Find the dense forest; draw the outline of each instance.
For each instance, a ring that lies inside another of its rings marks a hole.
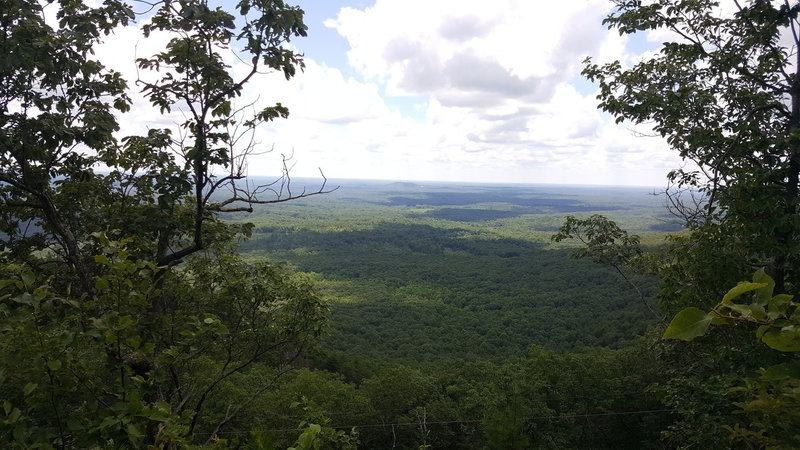
[[[236,105],[243,88],[259,70],[278,71],[290,80],[303,66],[303,57],[288,44],[307,34],[303,11],[280,0],[243,0],[231,11],[202,0],[152,2],[145,14],[118,0],[95,3],[55,0],[48,15],[44,3],[30,0],[0,0],[0,298],[0,445],[4,448],[205,448],[209,449],[496,448],[800,448],[800,312],[794,299],[800,273],[800,160],[799,3],[743,0],[726,16],[710,1],[617,1],[605,24],[623,34],[664,28],[672,38],[646,59],[630,65],[584,61],[584,76],[599,87],[599,108],[622,123],[647,124],[690,164],[668,174],[669,187],[658,197],[638,189],[389,183],[319,180],[299,189],[286,164],[279,179],[245,181],[247,158],[255,153],[253,129],[289,115],[285,106]],[[140,79],[128,80],[96,59],[94,49],[119,27],[145,19],[142,40],[158,33],[169,38],[163,51],[136,59]],[[120,125],[136,100],[147,101],[163,114],[179,110],[183,121],[173,129],[156,119],[144,136],[119,136]],[[232,49],[250,64],[248,73],[232,73],[221,52]]]
[[[631,272],[644,299],[610,268],[569,257],[574,249],[550,241],[565,213],[607,212],[658,242],[664,238],[650,229],[673,223],[663,215],[663,198],[652,196],[652,190],[616,188],[532,187],[439,185],[403,187],[387,183],[364,183],[342,180],[337,191],[322,197],[258,209],[242,218],[254,225],[252,236],[239,246],[244,256],[290,262],[294,270],[307,274],[332,302],[331,335],[323,341],[344,356],[360,355],[374,361],[392,359],[412,364],[449,358],[502,360],[522,354],[533,344],[567,352],[587,347],[624,348],[661,317],[647,309],[656,286],[654,280]]]

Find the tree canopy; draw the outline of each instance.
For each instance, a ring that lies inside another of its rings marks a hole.
[[[242,0],[231,9],[202,0],[139,2],[142,12],[123,2],[0,0],[0,269],[0,446],[12,448],[216,448],[235,447],[354,448],[361,438],[366,446],[441,447],[659,447],[658,434],[672,447],[797,448],[800,313],[791,294],[800,287],[800,21],[800,1],[733,0],[732,9],[709,0],[617,0],[606,24],[624,34],[661,30],[669,40],[635,64],[586,62],[584,74],[599,85],[600,107],[620,121],[649,125],[692,165],[670,172],[666,201],[688,228],[654,251],[604,217],[569,218],[555,240],[577,237],[588,247],[577,254],[611,266],[647,300],[630,268],[658,276],[660,309],[672,319],[665,336],[680,339],[640,341],[618,351],[587,349],[587,353],[559,355],[534,346],[509,361],[443,359],[434,375],[389,361],[365,363],[361,356],[309,353],[325,329],[329,307],[307,280],[276,264],[244,258],[236,242],[249,236],[253,225],[223,221],[222,214],[327,192],[325,181],[313,191],[291,189],[286,163],[274,184],[254,187],[244,181],[248,157],[259,150],[251,136],[259,125],[288,116],[284,104],[239,104],[246,85],[264,70],[292,79],[303,66],[303,57],[288,44],[307,33],[303,11],[280,0]],[[419,299],[437,298],[434,309],[457,318],[480,301],[488,311],[509,305],[506,263],[539,246],[494,239],[465,240],[464,229],[445,240],[434,227],[404,227],[415,238],[402,242],[421,258],[400,264],[374,252],[344,268],[338,259],[319,266],[344,278],[394,270],[384,283],[361,285],[375,297],[377,286],[405,307],[376,313],[386,322],[411,309],[424,321]],[[137,79],[127,79],[95,57],[95,50],[121,27],[139,23],[143,39],[167,36],[163,49],[136,59]],[[143,135],[121,136],[120,129],[135,95],[142,97],[163,115],[179,112],[183,118],[172,128],[150,128]],[[470,271],[487,270],[505,289],[455,282],[459,296],[447,304],[426,267],[468,268],[451,280],[472,277]],[[405,235],[389,225],[346,235],[366,249],[381,249]],[[603,323],[578,291],[550,299],[546,313],[557,317],[566,302],[587,304],[596,322],[593,341],[605,343]],[[240,436],[252,420],[303,431],[280,439],[262,429]],[[449,208],[430,218],[461,220],[478,214]],[[346,376],[298,368],[303,365],[348,368]],[[501,325],[513,331],[532,327],[512,317],[538,317],[516,313]],[[362,420],[374,421],[361,435],[345,428]],[[399,270],[430,283],[402,285]],[[494,254],[496,269],[479,267],[481,254]],[[247,69],[235,72],[228,64],[232,53]],[[480,210],[487,219],[503,217],[497,212]],[[350,407],[336,420],[330,410]],[[462,259],[435,259],[450,253]]]
[[[234,239],[248,234],[248,227],[224,224],[219,213],[250,210],[253,204],[280,202],[325,191],[324,182],[319,190],[292,194],[286,171],[272,186],[246,190],[243,180],[248,154],[258,150],[246,136],[262,123],[289,115],[285,106],[235,105],[245,85],[262,71],[280,71],[288,80],[303,68],[303,57],[285,44],[307,34],[301,9],[278,0],[241,0],[231,12],[202,0],[181,0],[138,4],[148,8],[141,14],[125,3],[111,0],[95,6],[78,1],[1,0],[0,9],[0,131],[0,313],[2,320],[0,391],[3,402],[0,445],[23,448],[172,447],[197,441],[197,432],[217,433],[250,401],[272,385],[269,377],[257,381],[222,418],[207,411],[224,380],[239,373],[268,366],[277,376],[321,334],[328,308],[308,283],[275,265],[246,263],[235,254]],[[139,79],[128,80],[95,57],[95,49],[122,27],[140,22],[144,40],[157,32],[169,39],[163,51],[137,59]],[[186,119],[174,128],[150,128],[144,136],[119,136],[120,124],[132,105],[131,95],[141,95],[162,112],[181,111]],[[245,60],[249,70],[237,80],[226,62],[225,51]]]
[[[800,172],[800,141],[797,136],[800,125],[800,85],[797,80],[798,6],[796,2],[734,2],[735,11],[728,13],[714,1],[617,1],[615,10],[604,22],[624,34],[664,29],[671,38],[658,52],[627,68],[619,62],[598,65],[588,60],[583,74],[600,85],[600,107],[622,121],[651,125],[682,157],[695,164],[686,169],[677,169],[668,176],[675,189],[669,192],[674,212],[681,214],[718,256],[707,254],[715,273],[695,284],[720,288],[742,277],[754,267],[765,266],[775,279],[778,294],[798,280],[797,222],[798,186]],[[692,194],[703,196],[700,202],[687,201]]]
[[[788,294],[800,288],[800,261],[798,257],[798,191],[800,180],[800,51],[800,2],[732,1],[732,12],[717,2],[689,0],[619,1],[604,23],[624,34],[662,30],[668,38],[657,52],[626,68],[620,61],[599,65],[587,59],[584,74],[599,85],[600,107],[622,121],[649,125],[692,165],[669,173],[668,206],[687,223],[688,232],[674,237],[662,251],[645,257],[649,270],[659,275],[661,307],[671,315],[680,310],[666,330],[665,337],[693,340],[707,333],[711,324],[740,325],[699,339],[693,351],[703,350],[706,360],[696,359],[677,372],[668,389],[675,406],[687,419],[701,409],[691,403],[698,392],[728,386],[746,394],[738,405],[748,419],[723,418],[730,436],[739,444],[771,447],[796,446],[799,438],[787,423],[796,423],[798,368],[796,356],[767,349],[741,333],[748,323],[761,325],[756,336],[772,349],[784,352],[797,352],[796,304]],[[673,436],[712,436],[714,427],[683,420],[672,427]],[[576,229],[567,222],[560,237],[574,237]],[[598,248],[585,250],[596,259]],[[754,271],[753,282],[736,283],[749,278]],[[754,370],[761,368],[761,377],[753,377]],[[744,294],[746,302],[733,301]],[[594,224],[577,221],[590,229]]]

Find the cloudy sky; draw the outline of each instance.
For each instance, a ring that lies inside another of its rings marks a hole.
[[[275,175],[278,155],[293,155],[294,176],[316,176],[321,168],[328,178],[351,178],[521,183],[602,184],[664,186],[666,173],[681,162],[661,140],[635,133],[630,124],[614,125],[612,118],[596,109],[596,87],[580,77],[582,59],[590,55],[597,61],[621,60],[629,64],[658,44],[658,36],[627,38],[605,29],[600,23],[611,7],[606,0],[551,2],[525,0],[298,0],[305,13],[310,36],[292,41],[292,45],[305,55],[305,70],[288,83],[280,74],[264,75],[250,84],[245,98],[258,98],[263,102],[280,102],[290,109],[290,118],[265,126],[257,137],[262,149],[274,148],[273,153],[251,158],[250,175]],[[138,33],[135,29],[120,31],[104,58],[131,62],[132,58],[120,50]],[[154,116],[143,108],[127,120],[131,124],[145,123]],[[147,42],[135,45],[140,57],[146,50]]]

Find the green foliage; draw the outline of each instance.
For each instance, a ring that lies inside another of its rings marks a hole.
[[[731,404],[736,400],[731,390],[742,379],[737,374],[697,376],[683,372],[670,373],[670,367],[665,367],[665,377],[648,388],[672,413],[671,420],[662,426],[662,440],[667,448],[701,448],[718,449],[743,448],[732,443],[724,424],[740,419],[732,412]],[[688,361],[687,367],[694,362]]]
[[[303,405],[297,402],[292,405],[295,407],[302,407],[306,418],[299,423],[299,428],[303,430],[302,434],[298,438],[294,446],[287,450],[316,450],[323,449],[356,450],[359,442],[358,435],[354,427],[348,434],[341,430],[337,430],[329,427],[330,420],[317,408],[312,405]]]
[[[713,445],[721,437],[719,423],[738,424],[730,427],[737,445],[763,447],[797,447],[796,437],[785,431],[785,420],[793,420],[792,412],[780,418],[786,394],[765,378],[751,379],[752,371],[794,359],[773,350],[798,351],[793,298],[785,293],[797,287],[800,276],[797,218],[800,186],[800,92],[794,48],[800,43],[796,32],[800,10],[797,2],[738,1],[732,14],[721,13],[715,1],[662,1],[646,2],[618,1],[604,23],[624,34],[658,30],[667,31],[670,37],[657,51],[627,68],[618,61],[599,65],[587,59],[583,74],[599,84],[600,107],[620,121],[649,125],[697,170],[679,169],[669,174],[668,205],[685,221],[689,232],[673,237],[664,249],[642,258],[659,277],[661,309],[674,317],[663,336],[692,341],[690,357],[684,356],[689,344],[668,343],[666,356],[675,362],[671,380],[658,387],[666,403],[674,406],[678,417],[668,431],[668,440],[688,447]],[[729,388],[744,384],[751,398],[737,403],[747,414],[731,417],[735,395]],[[749,282],[729,288],[752,272],[752,267],[766,267]],[[755,337],[767,346],[754,345],[747,323],[758,325]],[[720,329],[715,325],[738,324]]]
[[[793,296],[786,294],[773,295],[775,281],[760,268],[753,276],[753,282],[741,282],[728,291],[717,306],[707,313],[693,307],[685,309],[676,315],[665,332],[664,337],[690,340],[705,334],[710,324],[726,324],[736,321],[746,322],[759,325],[756,334],[759,339],[773,349],[785,352],[800,352],[800,315],[797,303],[793,301]],[[733,301],[749,293],[749,302],[741,303]]]
[[[612,267],[638,294],[643,304],[657,317],[659,316],[649,303],[647,298],[625,269],[629,267],[642,272],[643,260],[643,251],[640,245],[640,238],[636,235],[629,235],[627,231],[623,230],[614,222],[601,215],[593,215],[586,219],[581,219],[571,216],[567,216],[559,232],[550,238],[557,243],[567,239],[577,239],[583,246],[571,254],[573,258],[590,258],[596,263]]]
[[[93,58],[93,47],[117,27],[137,19],[130,6],[110,0],[98,6],[66,1],[52,2],[58,24],[46,22],[40,2],[0,0],[6,58],[0,63],[0,237],[4,251],[0,279],[0,362],[0,398],[0,446],[13,448],[204,447],[211,448],[378,448],[654,448],[661,432],[673,446],[798,446],[798,366],[794,352],[800,350],[797,304],[786,292],[800,283],[800,251],[796,223],[800,169],[800,94],[790,49],[781,47],[780,36],[797,23],[797,4],[753,1],[730,17],[718,16],[709,1],[620,2],[606,23],[624,33],[667,28],[677,39],[627,70],[619,62],[600,66],[588,62],[584,73],[599,84],[601,107],[621,121],[648,122],[683,156],[697,163],[701,172],[673,171],[670,201],[690,229],[654,253],[644,254],[638,238],[594,212],[616,210],[613,200],[603,204],[525,193],[419,191],[405,185],[388,198],[374,198],[342,209],[348,216],[294,209],[259,221],[255,242],[242,244],[246,252],[271,251],[307,272],[335,297],[333,331],[324,351],[307,353],[323,333],[329,309],[306,281],[273,264],[248,262],[233,254],[229,243],[253,229],[220,221],[220,212],[252,212],[253,205],[290,200],[290,191],[266,201],[236,185],[252,147],[238,148],[232,129],[246,130],[289,114],[280,102],[247,115],[233,103],[260,68],[280,71],[288,80],[303,63],[287,42],[306,33],[302,10],[279,1],[241,0],[233,11],[198,0],[156,3],[143,34],[166,32],[171,39],[161,52],[140,58],[137,84],[149,102],[163,112],[184,111],[180,131],[152,128],[146,136],[117,137],[120,115],[129,109],[126,80]],[[577,238],[587,246],[576,254],[613,267],[647,302],[653,281],[628,270],[638,267],[659,275],[663,310],[678,313],[664,335],[694,343],[645,341],[616,352],[595,347],[627,347],[648,322],[643,304],[615,285],[607,270],[562,258],[568,251],[541,238],[558,229],[553,215],[573,212],[554,240]],[[252,71],[235,80],[223,52],[240,50]],[[533,342],[588,352],[559,354],[529,346]],[[725,291],[755,266],[767,266],[749,282]],[[303,365],[340,369],[344,375],[295,368]],[[697,204],[680,200],[697,193],[704,196]],[[107,175],[93,172],[99,162],[111,169]],[[641,226],[643,215],[622,218]],[[292,215],[306,215],[302,222],[284,222]],[[755,347],[748,323],[757,325]]]
[[[2,290],[5,333],[0,353],[5,362],[20,354],[31,355],[25,364],[15,364],[15,371],[4,378],[6,421],[0,429],[2,441],[33,444],[55,443],[61,446],[86,447],[98,442],[128,442],[135,445],[183,442],[198,422],[203,423],[205,400],[223,380],[258,362],[275,363],[313,343],[326,319],[326,307],[308,287],[269,265],[250,266],[227,254],[214,259],[196,258],[179,271],[156,276],[164,270],[150,263],[131,259],[123,244],[98,235],[105,251],[95,258],[105,269],[94,280],[95,290],[91,296],[79,298],[61,296],[49,290],[49,282],[36,277],[27,266],[8,265]]]
[[[487,443],[490,448],[503,449],[521,449],[530,447],[530,442],[525,433],[525,427],[528,419],[533,413],[532,405],[522,400],[522,389],[515,379],[500,380],[502,391],[492,396],[493,405],[489,406],[483,423],[485,430]]]
[[[1,65],[2,91],[0,174],[0,228],[2,243],[22,261],[38,251],[54,251],[75,270],[81,291],[91,291],[93,250],[83,245],[90,233],[115,229],[125,238],[134,239],[129,249],[141,258],[162,265],[179,263],[183,258],[231,236],[217,219],[218,212],[252,210],[251,204],[291,200],[291,190],[276,192],[278,198],[264,199],[236,184],[243,176],[243,165],[254,148],[237,146],[242,133],[250,133],[262,122],[289,114],[280,104],[247,115],[232,104],[252,77],[262,68],[281,70],[289,79],[302,64],[302,57],[283,45],[293,37],[306,35],[302,10],[279,1],[255,2],[244,0],[237,5],[238,14],[209,6],[205,0],[186,0],[156,3],[148,12],[148,23],[141,27],[146,37],[157,31],[172,38],[162,53],[138,59],[140,79],[136,80],[146,98],[163,112],[181,109],[187,118],[177,130],[151,128],[145,136],[118,137],[120,115],[128,110],[127,81],[95,59],[93,49],[118,27],[138,18],[128,5],[113,0],[96,7],[64,1],[46,5],[56,13],[58,24],[46,21],[42,3],[10,0],[2,4],[0,20],[7,35],[2,45],[9,56]],[[235,80],[224,60],[227,50],[252,61],[250,72]],[[110,171],[101,175],[93,171],[101,163]],[[222,196],[223,187],[232,194]],[[321,191],[300,194],[305,197]]]
[[[758,371],[758,377],[745,379],[744,385],[731,389],[740,398],[745,398],[735,404],[751,419],[751,425],[739,425],[727,426],[733,440],[767,448],[776,448],[797,447],[800,443],[800,434],[797,430],[797,425],[800,421],[800,361],[767,367]]]
[[[560,242],[566,239],[577,239],[582,243],[582,247],[577,250],[573,256],[577,258],[590,257],[595,263],[609,265],[615,267],[629,264],[632,259],[638,257],[642,251],[640,247],[640,238],[635,235],[629,235],[627,231],[623,230],[614,222],[601,215],[593,215],[586,219],[579,219],[573,216],[567,216],[559,232],[552,237],[553,241]]]
[[[664,333],[664,338],[674,338],[686,340],[691,340],[697,337],[705,334],[714,317],[695,307],[689,307],[678,313],[673,319]]]
[[[489,208],[469,202],[486,195],[496,201],[490,208],[509,207],[497,200],[505,196],[510,204],[534,196],[543,203],[550,202],[548,189],[497,187],[468,194],[449,185],[415,190],[413,194],[395,191],[395,186],[346,186],[326,198],[283,205],[242,218],[255,221],[253,239],[242,243],[244,254],[255,260],[263,254],[284,259],[307,273],[327,296],[333,297],[331,333],[309,361],[313,367],[336,371],[358,387],[354,392],[318,372],[301,372],[252,405],[257,424],[268,430],[291,428],[292,411],[287,405],[304,395],[322,408],[336,430],[348,430],[357,423],[361,448],[509,448],[647,448],[656,446],[658,434],[668,423],[664,408],[645,387],[661,373],[648,348],[607,353],[596,346],[628,347],[634,327],[643,332],[652,321],[643,305],[605,268],[568,258],[568,242],[555,246],[546,241],[558,214],[552,210],[494,221],[445,221],[420,212],[426,200],[448,208],[453,201],[464,210],[463,217],[482,218],[470,214],[471,208]],[[574,203],[588,210],[599,204],[633,205],[618,212],[621,220],[647,232],[657,203],[643,192],[625,190],[598,199],[596,191],[573,189]],[[586,354],[565,355],[544,350],[527,352],[531,341],[558,350],[581,348]],[[652,292],[652,280],[631,273],[647,292]],[[614,411],[651,411],[655,413],[615,415]],[[275,442],[295,444],[275,431]]]
[[[94,443],[110,441],[142,446],[148,426],[156,431],[152,442],[181,442],[190,416],[173,413],[168,403],[145,397],[154,384],[152,374],[143,375],[140,364],[158,356],[153,342],[142,341],[141,318],[151,299],[160,293],[153,283],[154,264],[127,259],[124,246],[98,235],[107,251],[97,258],[105,268],[93,279],[96,289],[91,297],[76,298],[53,292],[52,281],[37,277],[27,266],[12,264],[5,267],[2,291],[4,322],[2,361],[12,361],[22,354],[30,356],[14,364],[15,372],[5,377],[3,386],[7,418],[0,430],[0,441],[11,445],[73,447],[91,447]]]
[[[710,323],[721,325],[742,322],[759,325],[755,336],[772,349],[784,352],[799,352],[800,348],[797,344],[800,319],[793,296],[785,294],[772,295],[776,282],[760,268],[753,276],[753,282],[742,282],[730,289],[717,306],[707,313],[695,308],[687,309],[676,315],[663,337],[690,340],[705,334]],[[732,388],[732,392],[744,395],[747,400],[735,403],[751,420],[750,425],[740,425],[726,426],[734,440],[755,444],[768,448],[777,448],[800,445],[800,437],[795,430],[800,416],[797,412],[800,405],[800,364],[795,358],[792,362],[782,363],[758,370],[759,376],[755,378],[745,378],[743,386]],[[750,297],[748,303],[734,302],[742,296]],[[689,324],[688,315],[695,321],[702,322],[704,326]]]
[[[592,265],[589,261],[569,260],[567,241],[556,246],[546,240],[550,233],[530,229],[557,219],[550,210],[509,222],[451,222],[419,216],[419,207],[387,206],[387,202],[399,203],[394,185],[346,186],[321,201],[312,200],[256,210],[246,219],[255,221],[253,238],[241,244],[241,251],[252,259],[267,255],[288,261],[297,269],[310,274],[316,284],[332,301],[331,335],[324,341],[328,354],[315,360],[328,370],[342,370],[353,382],[370,375],[364,359],[419,366],[451,358],[504,360],[522,353],[531,343],[561,350],[580,350],[598,346],[618,348],[629,344],[635,335],[644,333],[648,324],[656,320],[635,292],[619,283],[610,269]],[[641,190],[619,189],[621,197],[634,203],[620,214],[620,219],[645,231],[655,219],[643,223],[641,217],[655,214],[658,202]],[[476,191],[473,196],[507,197],[508,202],[552,203],[554,194],[547,188],[498,187]],[[417,197],[432,197],[438,205],[457,201],[465,208],[474,207],[462,190],[447,185],[413,190]],[[587,208],[617,200],[592,190],[573,188],[571,201]],[[654,278],[628,273],[646,297],[653,293]]]
[[[643,346],[626,350],[564,355],[541,349],[534,349],[512,362],[494,364],[483,361],[467,362],[454,359],[424,372],[400,366],[378,367],[376,375],[365,380],[358,389],[370,400],[370,407],[361,420],[370,425],[358,430],[364,448],[415,448],[426,445],[438,448],[648,448],[655,445],[658,433],[667,418],[657,401],[644,387],[660,373],[650,350]],[[610,411],[645,411],[632,415],[603,414]]]
[[[606,23],[623,34],[660,28],[672,32],[675,40],[665,43],[657,53],[626,70],[619,62],[597,65],[587,61],[583,74],[600,85],[600,107],[622,121],[649,123],[683,157],[695,162],[701,169],[695,172],[675,171],[669,177],[677,188],[670,197],[674,208],[697,232],[690,242],[708,241],[719,256],[708,258],[740,261],[738,279],[745,275],[743,262],[766,266],[775,279],[779,293],[797,272],[796,227],[792,218],[797,211],[799,165],[796,156],[800,148],[794,136],[800,125],[800,116],[785,99],[791,97],[797,102],[794,61],[778,37],[791,34],[790,27],[797,21],[797,4],[761,2],[741,4],[732,16],[718,15],[712,2],[658,1],[648,5],[619,1]],[[694,272],[696,285],[715,286],[713,278],[700,278],[701,272]],[[685,199],[697,192],[703,196],[695,202]],[[730,263],[720,265],[727,270]]]
[[[150,128],[146,136],[118,137],[119,123],[129,109],[128,80],[95,59],[95,49],[115,30],[140,18],[129,5],[113,0],[94,5],[71,1],[1,0],[0,5],[4,57],[0,65],[0,209],[0,359],[5,370],[1,382],[0,446],[4,448],[175,448],[199,445],[201,433],[216,434],[242,409],[272,385],[269,379],[256,380],[241,397],[242,408],[231,408],[213,424],[208,406],[228,378],[256,367],[273,367],[277,373],[317,340],[327,319],[327,306],[306,282],[271,264],[247,264],[232,253],[230,242],[249,233],[250,226],[223,224],[218,215],[227,210],[249,210],[253,202],[289,200],[292,194],[278,191],[278,199],[262,199],[236,185],[252,147],[238,147],[234,129],[251,133],[258,124],[289,114],[280,103],[247,115],[232,104],[247,82],[262,68],[281,70],[288,79],[302,66],[302,57],[284,44],[306,33],[302,10],[279,1],[240,1],[235,13],[201,0],[151,3],[143,35],[159,32],[171,38],[162,52],[138,59],[140,92],[163,113],[180,110],[186,113],[178,130]],[[251,61],[251,72],[235,80],[222,54],[230,50]],[[108,173],[94,173],[101,163]],[[223,446],[221,439],[207,444]],[[229,196],[219,195],[228,186]]]

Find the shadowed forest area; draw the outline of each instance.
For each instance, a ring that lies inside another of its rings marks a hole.
[[[560,223],[565,212],[589,214],[600,210],[615,213],[644,231],[661,223],[660,199],[648,194],[647,188],[610,189],[604,198],[595,188],[523,187],[436,185],[429,191],[419,185],[399,193],[390,183],[360,185],[354,180],[325,197],[270,209],[261,215],[258,210],[245,218],[254,224],[253,236],[239,247],[244,255],[269,255],[274,260],[286,260],[294,269],[308,274],[332,301],[331,335],[326,344],[346,358],[359,357],[374,361],[397,361],[413,365],[453,358],[501,361],[525,353],[531,344],[565,352],[596,347],[620,348],[640,337],[651,323],[658,322],[635,291],[609,268],[569,257],[574,249],[552,244],[549,238],[558,227],[540,224]],[[650,303],[655,289],[654,279],[636,278]],[[651,232],[653,242],[664,237]]]

